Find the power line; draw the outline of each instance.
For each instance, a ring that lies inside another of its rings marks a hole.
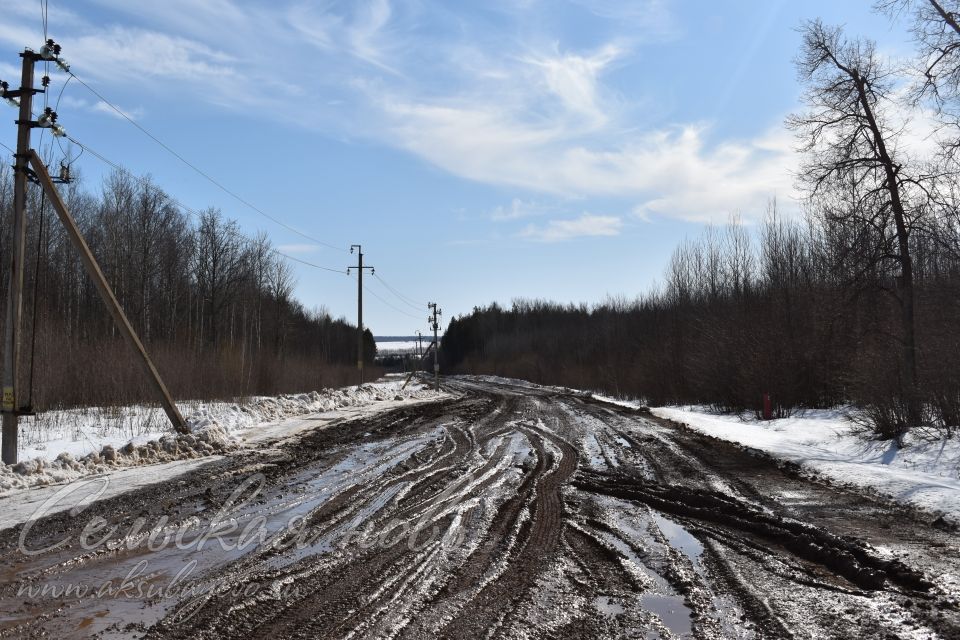
[[[162,191],[167,199],[174,205],[197,218],[202,220],[202,214],[195,209],[184,204],[145,178],[135,175],[129,170],[69,135],[64,135],[68,140],[114,169],[150,188]],[[319,270],[342,274],[346,272],[342,269],[337,269],[323,266],[295,257],[271,247],[270,251],[274,254]],[[254,243],[253,239],[237,231],[231,229],[227,232],[249,243]]]
[[[184,211],[198,218],[203,215],[195,209],[184,204],[164,191],[157,185],[142,177],[136,175],[121,165],[113,161],[67,134],[65,137],[85,151],[116,170],[150,188],[162,191],[169,202]],[[271,247],[271,253],[312,268],[335,273],[344,274],[344,270],[322,266],[287,254]],[[392,304],[367,286],[363,284],[363,289],[386,306],[400,314],[419,320],[420,316],[414,315]],[[249,243],[254,243],[253,239],[230,229],[229,232]],[[377,279],[390,289],[386,282],[379,275],[374,274]],[[12,153],[15,151],[0,141],[0,145]]]
[[[55,113],[59,109],[59,105],[64,94],[66,88],[73,76],[68,76],[67,78],[61,86],[54,108]],[[60,140],[60,136],[54,136],[55,139],[60,150],[64,160],[67,160],[67,153],[63,148]],[[72,165],[75,161],[79,159],[79,155],[78,158],[74,158],[68,165]],[[81,147],[81,156],[84,150]]]
[[[49,0],[40,0],[40,4],[42,21],[43,35],[44,41],[46,41],[48,36],[48,8]]]
[[[416,316],[406,311],[395,306],[380,296],[374,291],[370,289],[367,285],[363,285],[363,289],[368,293],[388,307],[401,314],[419,320],[421,316]],[[350,274],[352,278],[356,279],[356,276]]]
[[[58,106],[69,80],[75,79],[125,120],[134,126],[175,157],[221,190],[249,208],[277,224],[306,239],[332,249],[341,251],[345,250],[317,239],[290,226],[252,204],[226,187],[164,143],[141,125],[132,119],[100,93],[72,72],[68,71],[69,76],[62,86],[57,99]],[[111,160],[70,135],[64,135],[67,139],[81,148],[81,153],[86,151],[114,169],[150,188],[161,190],[158,186],[143,178],[134,174],[123,166]],[[271,247],[271,253],[300,264],[323,271],[343,274],[344,270],[323,266],[288,254]],[[420,309],[419,305],[393,287],[379,276],[374,274],[378,281],[400,301],[416,310]],[[410,318],[419,319],[419,317],[395,306],[364,285],[364,290],[388,307]],[[179,201],[168,193],[164,192],[166,199],[172,204],[198,218],[202,217],[201,213]],[[246,242],[253,243],[253,239],[231,229],[228,231]],[[9,151],[14,152],[6,144],[0,143]]]
[[[420,317],[412,314],[406,311],[395,306],[380,296],[375,292],[365,285],[363,286],[364,290],[371,295],[388,307],[399,313],[414,319],[420,319]]]
[[[137,181],[146,187],[162,191],[159,186],[140,176],[136,175],[126,168],[103,155],[70,135],[65,135],[68,140],[110,167]],[[334,273],[343,274],[345,270],[332,268],[316,264],[288,254],[271,247],[271,253],[312,268]],[[396,312],[411,318],[419,320],[420,316],[414,315],[392,304],[365,285],[364,290],[385,305]],[[165,198],[175,206],[199,219],[203,216],[199,211],[183,203],[164,191]],[[419,310],[418,306],[404,300],[405,296],[396,291],[391,287],[379,275],[374,274],[377,280],[407,304]],[[233,230],[228,230],[235,236],[248,243],[254,243],[253,239]],[[0,141],[0,145],[12,153],[15,153],[13,149]]]
[[[412,302],[412,299],[402,294],[390,285],[385,280],[375,273],[373,275],[382,285],[402,302],[419,311],[422,310],[422,305]]]
[[[160,146],[184,164],[203,177],[212,184],[252,210],[288,230],[304,238],[330,249],[347,252],[342,248],[328,243],[302,232],[264,211],[229,189],[174,150],[141,125],[135,121],[101,94],[83,80],[75,75],[72,71],[67,71],[69,75],[91,92],[125,120],[134,126]]]
[[[183,203],[145,178],[136,175],[126,168],[103,155],[70,135],[64,135],[68,140],[79,147],[83,152],[87,152],[114,169],[150,188],[156,189],[163,192],[167,200],[175,206],[199,219],[203,216],[199,211]],[[346,272],[342,269],[326,267],[288,254],[271,247],[272,253],[298,263],[320,270],[342,274]],[[249,243],[254,243],[253,239],[237,231],[229,231]],[[16,152],[1,141],[0,145],[12,153]]]

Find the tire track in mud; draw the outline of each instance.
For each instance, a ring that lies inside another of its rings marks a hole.
[[[413,550],[400,535],[396,544],[378,545],[369,550],[353,545],[334,551],[335,559],[328,560],[322,571],[314,571],[314,559],[307,557],[292,567],[286,574],[249,572],[243,579],[252,582],[294,581],[306,596],[291,603],[251,602],[247,611],[230,617],[242,619],[242,626],[234,626],[232,632],[254,633],[275,637],[322,637],[344,635],[375,624],[387,613],[383,604],[402,597],[412,575],[425,580],[424,567],[439,556],[435,542],[417,541]],[[480,420],[470,414],[469,432],[457,432],[460,427],[452,428],[454,449],[436,457],[420,468],[364,488],[363,495],[378,495],[397,482],[409,482],[407,497],[394,504],[384,506],[382,515],[369,521],[422,521],[425,529],[448,531],[458,516],[438,511],[445,501],[460,501],[494,481],[506,447],[503,436],[487,457],[478,452],[490,441],[482,434],[499,430],[510,414],[508,401],[491,411],[489,402]],[[189,633],[217,629],[224,621],[222,615],[215,615],[209,620],[192,622]],[[343,521],[344,513],[337,513],[326,520]],[[455,410],[443,420],[462,419]],[[181,634],[183,630],[180,624],[170,635]],[[213,611],[222,612],[225,606],[212,606]],[[356,506],[343,506],[343,511],[355,510]],[[354,494],[351,501],[363,504]]]
[[[959,637],[957,594],[944,593],[931,582],[929,558],[921,569],[888,552],[880,553],[861,538],[902,540],[914,556],[919,540],[931,540],[933,548],[943,547],[942,533],[907,518],[902,535],[883,522],[893,513],[902,518],[903,510],[866,497],[811,482],[770,460],[635,410],[604,406],[577,398],[566,404],[591,416],[605,416],[610,429],[628,441],[634,454],[643,461],[631,469],[581,470],[572,484],[588,494],[614,496],[676,518],[703,543],[703,558],[715,591],[732,593],[765,637],[794,637],[798,619],[805,623],[799,637],[889,634],[895,638],[898,626],[919,637]],[[798,609],[800,601],[814,602],[816,593],[835,594],[807,614]],[[805,496],[795,504],[772,498],[782,486],[785,495],[796,493]],[[880,610],[863,609],[863,598],[869,596],[886,602]],[[946,615],[929,604],[936,601],[953,613]],[[763,593],[762,588],[776,588],[772,593]],[[640,474],[641,466],[654,473]]]
[[[873,555],[863,546],[816,528],[775,515],[768,515],[721,494],[671,486],[652,486],[646,481],[640,481],[622,474],[599,474],[593,473],[573,482],[576,488],[645,504],[663,513],[721,525],[736,536],[755,536],[788,550],[798,557],[821,564],[860,588],[873,590],[882,588],[888,580],[909,590],[926,591],[932,586],[922,575],[898,561],[883,559]]]
[[[560,489],[577,468],[577,451],[567,442],[533,426],[523,426],[518,429],[526,435],[538,458],[536,468],[529,478],[528,487],[521,489],[521,495],[531,493],[529,501],[529,520],[522,523],[516,535],[518,542],[514,546],[507,562],[506,569],[472,596],[455,619],[440,631],[440,636],[453,638],[480,637],[501,623],[511,612],[510,603],[514,603],[524,595],[539,571],[543,568],[545,558],[555,551],[562,534],[563,504]],[[488,561],[489,557],[477,557],[476,567],[468,567],[459,577],[459,584],[450,589],[454,594]],[[517,517],[500,519],[516,528]],[[548,450],[547,443],[555,448],[559,456]]]
[[[291,480],[304,475],[304,469],[315,468],[314,475],[334,467],[349,454],[354,443],[376,443],[394,438],[409,438],[428,431],[454,407],[467,419],[473,419],[488,409],[488,402],[473,399],[449,400],[392,410],[362,420],[349,420],[306,433],[297,441],[262,452],[249,452],[212,463],[208,468],[182,476],[174,482],[155,485],[138,491],[95,503],[87,508],[82,518],[71,518],[67,511],[36,522],[30,533],[34,546],[40,548],[63,539],[78,540],[81,530],[90,518],[102,518],[104,522],[117,524],[121,533],[129,530],[135,515],[151,523],[163,518],[170,518],[168,528],[175,529],[195,516],[212,516],[226,501],[229,495],[240,482],[255,472],[263,475],[267,489],[278,505],[290,504]],[[36,558],[25,558],[16,552],[18,527],[0,533],[0,540],[4,541],[0,558],[10,571],[10,577],[0,588],[2,598],[14,597],[19,580],[29,582],[38,576],[34,567],[48,567],[40,577],[46,582],[67,581],[87,576],[105,575],[118,582],[128,572],[124,565],[136,562],[138,555],[148,557],[153,563],[159,555],[142,551],[127,552],[121,543],[118,550],[90,554],[79,551],[73,545]],[[53,630],[64,637],[88,637],[97,628],[76,627],[70,616],[82,617],[84,609],[103,610],[106,604],[96,601],[63,603],[62,599],[41,600],[30,605],[31,615],[23,624],[15,618],[0,627],[0,636],[25,637]],[[248,556],[216,568],[210,578],[228,585],[238,583],[250,564]],[[329,501],[319,501],[319,512],[338,513],[337,507],[352,507],[351,499],[367,488],[361,482],[353,492],[350,487]],[[136,621],[138,605],[136,601],[115,601],[110,604]],[[123,633],[143,631],[142,624]],[[267,557],[272,552],[268,549],[261,552]]]
[[[287,638],[649,637],[712,638],[850,637],[907,630],[904,621],[890,623],[884,606],[950,638],[958,618],[906,610],[908,600],[926,607],[946,604],[920,568],[874,549],[853,531],[863,526],[882,543],[883,528],[869,526],[876,514],[889,519],[896,513],[789,475],[769,461],[705,439],[640,412],[602,405],[576,394],[489,380],[450,380],[460,398],[397,410],[303,434],[296,443],[215,466],[216,475],[192,475],[174,492],[151,489],[93,506],[92,512],[111,522],[142,510],[156,514],[178,503],[183,517],[212,511],[241,479],[256,469],[267,478],[261,508],[267,511],[303,502],[306,547],[264,547],[214,567],[202,578],[222,587],[186,620],[171,612],[156,624],[129,608],[131,627],[111,630],[160,638],[282,637]],[[39,530],[52,540],[78,525],[62,515],[42,522]],[[52,573],[69,574],[74,551],[37,561]],[[64,631],[49,619],[17,629],[17,637]],[[831,502],[843,499],[854,520],[838,532]],[[776,497],[782,492],[807,492],[820,508]],[[107,556],[77,560],[80,566],[120,560]],[[57,615],[69,622],[70,606]],[[291,544],[292,532],[276,539]]]

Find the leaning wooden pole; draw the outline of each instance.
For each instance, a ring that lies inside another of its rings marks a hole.
[[[158,372],[120,305],[97,262],[55,186],[44,164],[35,151],[30,150],[30,162],[35,173],[65,228],[72,243],[77,250],[86,269],[98,290],[117,326],[126,341],[138,354],[138,361],[144,373],[156,392],[170,421],[177,432],[186,434],[189,430],[185,421],[172,399]]]

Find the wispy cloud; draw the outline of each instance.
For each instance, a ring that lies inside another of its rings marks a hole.
[[[710,122],[683,122],[638,129],[636,107],[643,96],[624,96],[611,81],[612,71],[636,64],[635,50],[644,42],[671,37],[678,32],[667,1],[574,0],[585,17],[607,24],[590,42],[562,40],[536,13],[550,11],[549,3],[529,2],[521,12],[512,4],[492,4],[500,11],[453,10],[443,2],[392,3],[388,0],[313,3],[302,0],[278,0],[268,6],[234,0],[177,0],[140,7],[122,0],[90,0],[115,19],[92,21],[64,8],[55,24],[74,69],[111,97],[113,88],[152,90],[143,101],[152,106],[170,94],[162,88],[173,86],[216,108],[243,110],[252,117],[274,118],[277,108],[310,115],[296,121],[296,127],[348,139],[361,139],[405,151],[453,175],[481,183],[520,190],[520,200],[491,214],[493,220],[522,219],[535,212],[529,205],[541,195],[571,200],[595,197],[620,200],[621,210],[634,210],[639,217],[661,216],[695,220],[725,219],[730,213],[759,214],[772,195],[789,207],[795,158],[792,138],[773,121],[770,128],[739,139],[718,140]],[[10,10],[0,25],[0,42],[20,46],[36,42],[38,15]],[[542,236],[563,236],[570,221],[559,220],[531,231]],[[608,216],[593,216],[594,228],[613,230]],[[292,69],[285,78],[275,73],[278,55]],[[126,107],[131,117],[143,117],[143,108]],[[215,38],[205,26],[216,22]],[[89,108],[107,113],[93,102]]]
[[[586,213],[577,218],[564,220],[552,220],[544,225],[528,225],[519,235],[523,238],[541,242],[556,242],[585,237],[610,236],[615,236],[619,234],[623,225],[622,219],[616,216],[596,215]]]
[[[103,101],[97,101],[91,108],[93,111],[103,113],[112,117],[120,119],[128,118],[132,120],[138,120],[144,116],[144,109],[141,107],[129,109],[118,106],[115,109]]]
[[[522,219],[542,215],[546,212],[546,208],[538,203],[518,198],[513,198],[508,206],[499,206],[494,209],[489,218],[494,221],[505,221]]]
[[[674,38],[679,34],[680,28],[671,11],[670,0],[569,0],[574,4],[599,17],[608,19],[629,27],[630,30],[646,40],[666,40]]]
[[[60,101],[59,111],[64,112],[80,110],[92,113],[100,114],[117,119],[123,119],[123,116],[109,105],[99,100],[90,101],[85,99],[68,95],[64,95]],[[146,112],[143,107],[127,108],[120,106],[116,106],[122,114],[133,120],[139,120],[143,118]]]
[[[605,68],[624,53],[623,49],[616,44],[608,43],[598,51],[584,55],[568,53],[526,59],[529,63],[542,69],[546,86],[560,101],[562,106],[570,112],[585,117],[589,125],[596,127],[601,126],[608,121],[606,110],[599,95],[599,77]]]
[[[366,0],[339,6],[334,4],[318,5],[311,3],[299,2],[291,6],[286,12],[285,21],[312,45],[328,53],[342,52],[392,74],[400,74],[387,60],[390,48],[385,32],[394,14],[389,0]]]
[[[770,197],[777,195],[787,201],[794,192],[791,170],[796,164],[793,138],[778,127],[750,139],[707,145],[708,124],[686,125],[636,134],[619,143],[607,144],[603,139],[588,142],[556,121],[535,124],[522,121],[523,115],[491,105],[445,105],[387,102],[384,107],[393,124],[389,132],[401,146],[452,173],[473,180],[567,197],[605,196],[632,199],[641,213],[695,220],[723,219],[735,211],[760,215]]]
[[[378,66],[392,70],[394,70],[383,61],[384,54],[381,47],[380,38],[381,32],[389,22],[392,14],[391,6],[388,0],[372,0],[365,5],[361,3],[356,21],[348,31],[353,53],[360,58]]]

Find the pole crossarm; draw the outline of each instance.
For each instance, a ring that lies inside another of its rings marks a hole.
[[[119,303],[113,291],[58,191],[46,167],[34,150],[29,151],[29,161],[32,167],[75,248],[122,335],[127,343],[140,356],[137,360],[144,374],[157,394],[172,425],[178,433],[189,433],[186,423],[143,345]]]

